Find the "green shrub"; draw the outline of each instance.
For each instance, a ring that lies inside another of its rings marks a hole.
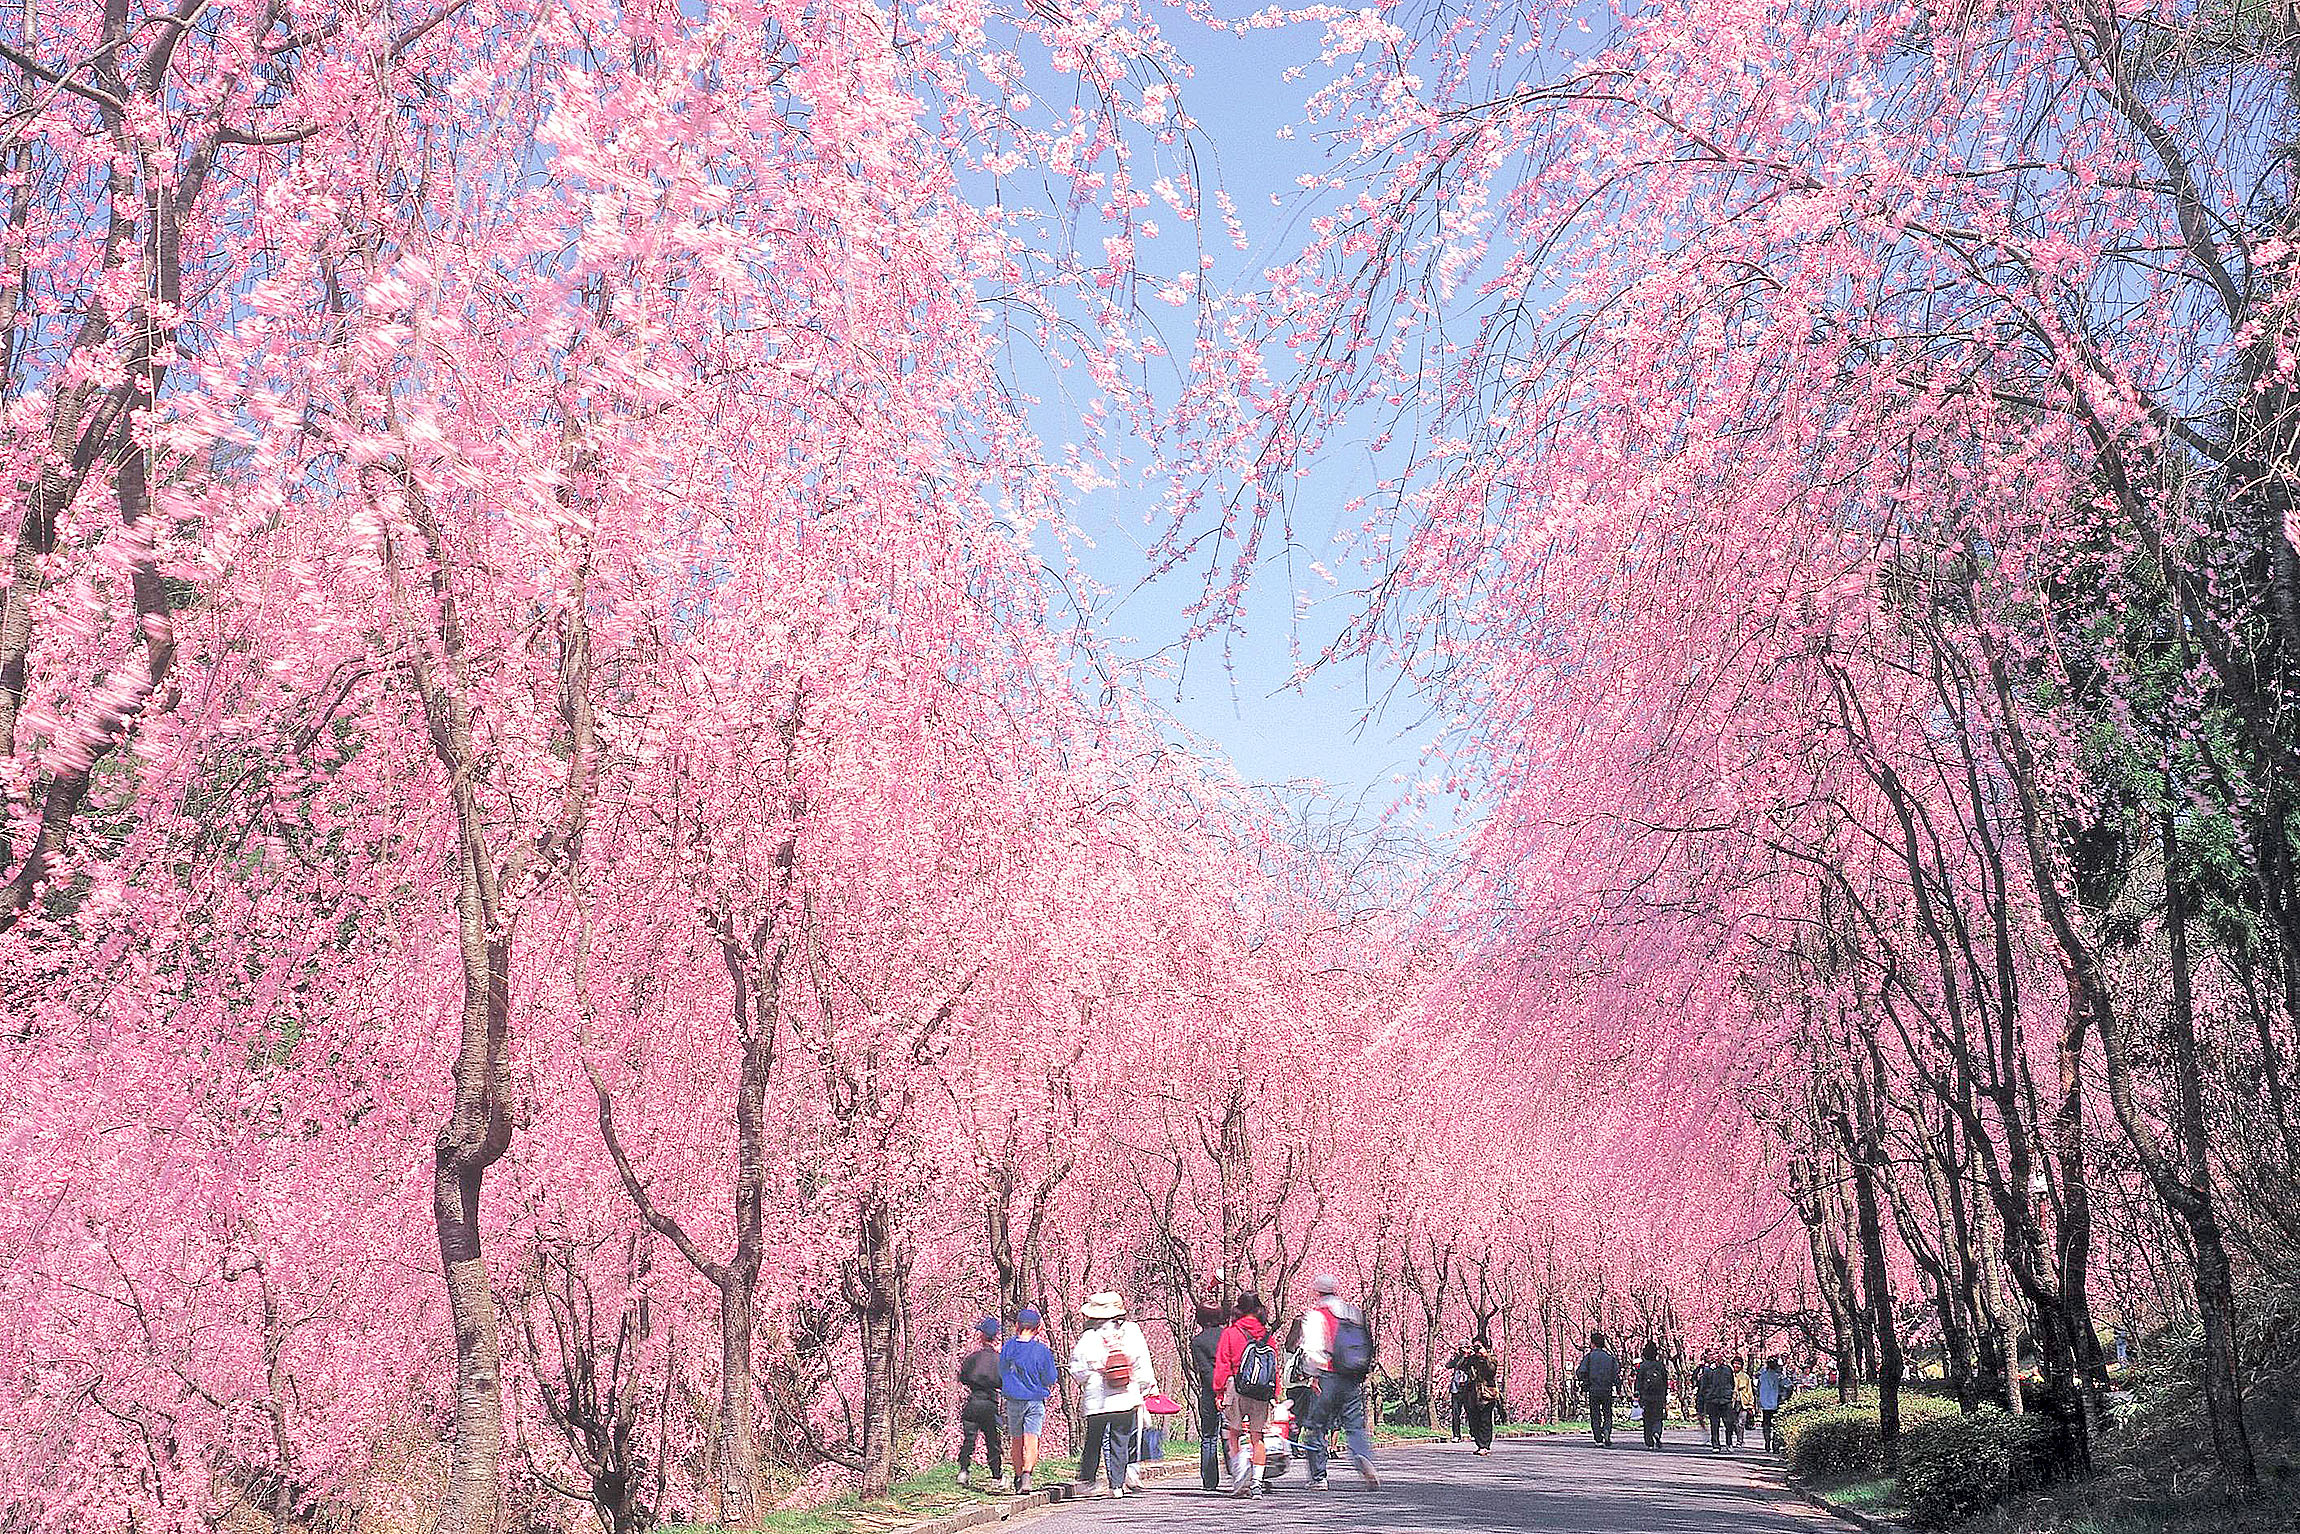
[[[1834,1407],[1839,1404],[1834,1390],[1808,1388],[1797,1392],[1781,1407],[1776,1421],[1798,1414],[1804,1414]]]
[[[1797,1476],[1811,1480],[1830,1480],[1872,1472],[1880,1466],[1882,1458],[1877,1409],[1873,1403],[1833,1404],[1802,1410],[1775,1420],[1783,1439],[1788,1466]]]
[[[1796,1398],[1776,1420],[1791,1471],[1804,1479],[1825,1481],[1878,1473],[1890,1468],[1882,1445],[1877,1402],[1872,1392],[1865,1392],[1851,1404],[1838,1404],[1831,1395],[1811,1391]],[[1903,1393],[1900,1403],[1904,1442],[1920,1426],[1959,1415],[1955,1403],[1935,1397]]]
[[[1898,1459],[1899,1498],[1910,1522],[1929,1529],[1958,1526],[2039,1483],[2050,1434],[2049,1424],[2033,1417],[2016,1417],[1996,1407],[1983,1407],[1973,1415],[1932,1418],[1910,1426],[1903,1434]]]

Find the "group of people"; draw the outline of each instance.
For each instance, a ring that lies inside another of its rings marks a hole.
[[[1761,1425],[1763,1447],[1770,1453],[1776,1448],[1775,1418],[1793,1390],[1778,1356],[1769,1358],[1762,1369],[1752,1370],[1753,1358],[1726,1359],[1719,1350],[1711,1349],[1692,1378],[1696,1403],[1709,1426],[1712,1452],[1742,1446],[1749,1426]]]
[[[1267,1439],[1276,1402],[1287,1398],[1303,1428],[1310,1486],[1325,1487],[1334,1437],[1344,1439],[1352,1466],[1367,1486],[1377,1488],[1364,1387],[1373,1359],[1372,1338],[1360,1309],[1342,1297],[1339,1281],[1327,1275],[1314,1282],[1315,1300],[1291,1328],[1281,1357],[1260,1296],[1241,1292],[1230,1305],[1200,1304],[1189,1352],[1199,1391],[1202,1485],[1243,1497],[1266,1491]],[[1004,1339],[1000,1318],[986,1315],[976,1326],[977,1345],[959,1361],[961,1482],[971,1486],[978,1443],[994,1489],[1031,1491],[1047,1404],[1062,1378],[1039,1311],[1025,1306],[1016,1313],[1014,1335]],[[1082,1425],[1076,1494],[1089,1493],[1100,1477],[1114,1499],[1142,1488],[1136,1461],[1144,1414],[1174,1407],[1159,1395],[1149,1343],[1117,1292],[1092,1295],[1079,1307],[1083,1325],[1067,1359],[1067,1372],[1079,1384]],[[1005,1461],[1011,1446],[1011,1482]]]
[[[1344,1440],[1351,1465],[1368,1487],[1379,1487],[1368,1424],[1366,1385],[1375,1349],[1362,1311],[1342,1296],[1339,1280],[1323,1275],[1312,1284],[1316,1299],[1290,1327],[1281,1350],[1259,1295],[1240,1292],[1230,1304],[1199,1303],[1188,1354],[1198,1389],[1201,1486],[1244,1498],[1266,1492],[1271,1421],[1280,1400],[1287,1401],[1302,1432],[1311,1488],[1326,1487],[1335,1438]],[[960,1474],[970,1486],[978,1444],[994,1488],[1031,1491],[1046,1410],[1064,1371],[1046,1340],[1041,1312],[1023,1306],[1009,1338],[999,1317],[985,1316],[976,1326],[977,1345],[960,1361]],[[1180,1410],[1158,1394],[1151,1348],[1120,1294],[1103,1291],[1080,1305],[1081,1330],[1068,1355],[1067,1372],[1079,1385],[1082,1420],[1077,1492],[1084,1495],[1101,1479],[1114,1499],[1141,1488],[1136,1462],[1146,1413]],[[1693,1410],[1706,1423],[1713,1453],[1740,1446],[1749,1427],[1760,1426],[1768,1453],[1777,1448],[1776,1417],[1796,1387],[1777,1355],[1763,1365],[1712,1348],[1689,1378]],[[1599,1446],[1611,1447],[1616,1398],[1627,1387],[1648,1448],[1659,1448],[1672,1394],[1673,1374],[1652,1340],[1628,1368],[1595,1331],[1574,1375],[1590,1406],[1590,1431]],[[1479,1455],[1490,1455],[1500,1397],[1500,1359],[1482,1329],[1446,1361],[1451,1378],[1451,1435],[1459,1440],[1465,1425]]]
[[[1708,1428],[1712,1453],[1742,1446],[1747,1427],[1760,1424],[1767,1453],[1777,1448],[1775,1419],[1795,1388],[1778,1355],[1768,1359],[1762,1369],[1753,1369],[1754,1357],[1728,1359],[1720,1349],[1708,1350],[1690,1378],[1693,1408]],[[1623,1384],[1624,1370],[1602,1332],[1594,1332],[1576,1371],[1576,1381],[1589,1399],[1591,1434],[1599,1445],[1611,1447],[1615,1397]],[[1655,1342],[1648,1340],[1627,1377],[1647,1448],[1660,1448],[1671,1395],[1671,1373]]]
[[[973,1461],[979,1443],[994,1488],[1009,1485],[1004,1457],[1009,1443],[1013,1449],[1012,1489],[1027,1492],[1036,1465],[1047,1402],[1060,1380],[1052,1349],[1042,1339],[1043,1316],[1035,1308],[1023,1307],[1016,1314],[1014,1336],[1002,1341],[1003,1323],[996,1316],[984,1316],[974,1329],[979,1344],[961,1359],[957,1377],[966,1394],[958,1415],[961,1435],[958,1459],[962,1484],[973,1485]]]
[[[959,1412],[960,1440],[958,1459],[962,1484],[972,1486],[975,1454],[979,1443],[992,1488],[1028,1493],[1039,1464],[1039,1447],[1048,1401],[1059,1386],[1062,1369],[1043,1335],[1043,1315],[1031,1306],[1016,1312],[1014,1334],[1002,1341],[1003,1323],[987,1315],[974,1328],[979,1343],[959,1361],[958,1381],[966,1394]],[[1141,1485],[1135,1466],[1145,1413],[1157,1399],[1154,1365],[1146,1338],[1118,1294],[1107,1291],[1088,1298],[1079,1311],[1085,1323],[1068,1356],[1068,1372],[1080,1385],[1083,1423],[1078,1474],[1082,1485],[1091,1485],[1101,1472],[1115,1497]],[[1011,1447],[1011,1481],[1004,1461]]]

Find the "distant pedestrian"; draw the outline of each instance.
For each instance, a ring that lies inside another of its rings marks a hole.
[[[1764,1447],[1767,1453],[1777,1452],[1776,1417],[1779,1410],[1786,1404],[1791,1388],[1779,1356],[1769,1358],[1755,1381],[1756,1403],[1761,1418]]]
[[[1649,1448],[1660,1448],[1669,1397],[1669,1370],[1660,1357],[1657,1343],[1649,1339],[1644,1343],[1641,1356],[1632,1373],[1631,1384],[1639,1406],[1644,1446]]]
[[[1060,1371],[1052,1351],[1041,1338],[1042,1315],[1036,1308],[1023,1306],[1016,1315],[1016,1334],[1003,1345],[1000,1355],[1005,1428],[1011,1445],[1015,1493],[1027,1493],[1036,1469],[1047,1401],[1059,1381]]]
[[[1196,1328],[1190,1340],[1190,1353],[1197,1392],[1201,1488],[1210,1492],[1221,1489],[1224,1475],[1224,1430],[1220,1398],[1213,1385],[1216,1357],[1226,1318],[1218,1305],[1200,1302],[1195,1311]]]
[[[1448,1441],[1457,1442],[1463,1438],[1470,1394],[1469,1377],[1461,1361],[1468,1348],[1466,1344],[1454,1352],[1446,1364],[1449,1376],[1448,1401]]]
[[[1261,1495],[1266,1461],[1265,1441],[1272,1405],[1278,1394],[1280,1369],[1277,1353],[1271,1341],[1259,1297],[1250,1292],[1239,1295],[1233,1318],[1225,1328],[1218,1344],[1213,1384],[1224,1406],[1230,1452],[1233,1496]]]
[[[1128,1318],[1124,1299],[1113,1291],[1092,1295],[1081,1307],[1081,1315],[1091,1324],[1072,1347],[1068,1370],[1082,1385],[1082,1410],[1087,1420],[1078,1474],[1081,1490],[1094,1484],[1096,1451],[1112,1498],[1123,1498],[1135,1452],[1142,1401],[1155,1387],[1151,1356],[1141,1329]]]
[[[1746,1427],[1755,1418],[1756,1402],[1754,1378],[1747,1359],[1736,1356],[1733,1365],[1733,1401],[1729,1419],[1728,1447],[1744,1447]]]
[[[1591,1332],[1589,1348],[1576,1368],[1576,1380],[1588,1396],[1592,1438],[1599,1446],[1610,1447],[1614,1412],[1614,1396],[1622,1379],[1619,1359],[1610,1351],[1603,1331]]]
[[[983,1441],[985,1463],[994,1489],[1004,1481],[999,1413],[999,1397],[1004,1374],[998,1341],[1003,1327],[997,1318],[985,1316],[974,1329],[979,1342],[960,1362],[957,1379],[967,1392],[958,1414],[961,1434],[958,1455],[961,1486],[974,1486],[972,1464],[977,1436]]]
[[[1491,1346],[1488,1334],[1480,1329],[1469,1346],[1458,1355],[1469,1380],[1467,1412],[1470,1433],[1478,1456],[1490,1455],[1496,1413],[1500,1403],[1499,1361]]]
[[[1339,1280],[1323,1275],[1312,1284],[1318,1298],[1303,1318],[1302,1355],[1316,1386],[1308,1417],[1306,1442],[1311,1487],[1326,1486],[1331,1435],[1337,1430],[1345,1434],[1353,1465],[1368,1488],[1379,1489],[1368,1426],[1364,1386],[1374,1360],[1373,1340],[1361,1310],[1341,1296]]]
[[[1704,1362],[1694,1375],[1695,1405],[1708,1426],[1712,1451],[1721,1453],[1726,1446],[1725,1433],[1726,1416],[1731,1409],[1733,1397],[1733,1370],[1723,1362],[1720,1352],[1713,1349],[1704,1354]]]

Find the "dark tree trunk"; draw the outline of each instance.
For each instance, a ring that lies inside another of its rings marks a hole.
[[[2175,791],[2169,776],[2157,819],[2164,874],[2171,996],[2166,1025],[2166,1063],[2170,1076],[2173,1145],[2163,1146],[2136,1099],[2127,1045],[2114,1014],[2103,1007],[2102,1030],[2112,1105],[2163,1207],[2182,1223],[2191,1247],[2193,1285],[2206,1345],[2202,1385],[2216,1457],[2230,1481],[2241,1488],[2257,1484],[2257,1469],[2243,1410],[2232,1273],[2214,1196],[2209,1139],[2204,1113],[2199,1045],[2196,1033],[2181,858],[2174,815]]]
[[[1900,1426],[1899,1397],[1903,1359],[1889,1276],[1879,1185],[1880,1176],[1890,1176],[1890,1167],[1876,1132],[1874,1108],[1862,1084],[1850,1086],[1851,1112],[1839,1107],[1831,1116],[1850,1168],[1857,1240],[1861,1255],[1864,1295],[1875,1339],[1881,1440],[1888,1457],[1896,1454]]]
[[[493,1534],[500,1521],[500,1466],[503,1426],[497,1305],[480,1238],[480,1201],[486,1172],[508,1148],[512,1133],[504,1082],[509,999],[509,937],[489,937],[477,854],[466,838],[459,901],[465,992],[451,1111],[436,1140],[433,1199],[435,1230],[447,1289],[455,1351],[456,1405],[447,1504],[439,1524],[444,1534]]]
[[[878,1496],[894,1483],[898,1466],[901,1426],[901,1302],[905,1279],[890,1208],[880,1199],[868,1198],[859,1209],[856,1254],[848,1266],[845,1287],[847,1300],[855,1315],[861,1339],[863,1383],[862,1495]]]

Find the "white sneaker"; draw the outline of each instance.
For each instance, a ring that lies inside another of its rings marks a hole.
[[[1126,1488],[1122,1485],[1112,1489],[1110,1495],[1112,1499],[1122,1499],[1126,1494]]]

